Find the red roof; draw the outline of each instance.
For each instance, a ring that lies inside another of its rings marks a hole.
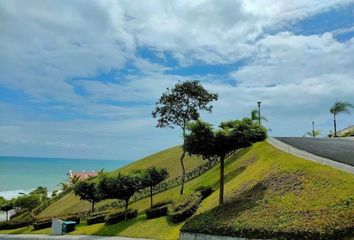
[[[83,180],[88,179],[88,178],[97,176],[99,174],[96,172],[84,172],[86,171],[80,172],[73,172],[70,170],[68,174],[70,178],[73,178],[75,176],[79,177],[79,180]]]

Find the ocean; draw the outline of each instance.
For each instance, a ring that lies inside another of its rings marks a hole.
[[[43,186],[48,188],[48,191],[59,190],[61,182],[66,182],[68,179],[67,173],[71,170],[74,172],[80,172],[85,171],[87,172],[98,171],[103,168],[106,170],[112,170],[123,166],[129,163],[128,161],[114,160],[92,160],[76,159],[54,158],[17,157],[0,157],[0,195],[8,199],[18,195],[21,192],[27,193],[39,186]]]

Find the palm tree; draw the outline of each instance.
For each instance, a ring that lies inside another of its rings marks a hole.
[[[337,137],[336,120],[336,115],[340,113],[346,113],[350,114],[350,108],[354,108],[354,105],[348,102],[346,102],[336,101],[332,107],[330,109],[330,113],[334,114],[333,115],[334,121],[334,137]]]
[[[77,183],[78,181],[79,183],[80,177],[81,176],[74,175],[70,178],[70,183],[73,185]]]
[[[257,122],[259,121],[259,114],[258,110],[255,109],[251,111],[251,117],[252,121]],[[268,121],[267,120],[264,116],[261,116],[260,120]]]
[[[307,136],[309,136],[314,138],[321,135],[321,131],[319,130],[313,130],[308,132],[304,135]]]

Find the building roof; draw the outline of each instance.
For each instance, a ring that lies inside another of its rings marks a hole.
[[[93,171],[94,172],[84,172],[86,171],[78,172],[72,172],[70,169],[68,175],[71,179],[72,178],[75,176],[79,177],[79,180],[85,180],[91,177],[94,177],[98,175],[98,173]]]

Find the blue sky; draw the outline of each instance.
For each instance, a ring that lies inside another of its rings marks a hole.
[[[155,128],[156,122],[151,116],[154,104],[164,90],[178,82],[193,79],[200,80],[206,88],[219,94],[220,98],[214,105],[213,114],[201,114],[204,119],[217,125],[220,121],[248,116],[258,101],[262,101],[262,111],[268,120],[265,124],[274,136],[301,136],[310,129],[312,120],[325,136],[332,128],[332,119],[328,110],[335,100],[354,102],[354,1],[340,0],[258,1],[145,1],[135,4],[131,1],[39,1],[1,0],[0,8],[0,155],[109,159],[133,160],[181,142],[181,134],[176,130]],[[354,115],[338,115],[339,129],[354,123]]]

